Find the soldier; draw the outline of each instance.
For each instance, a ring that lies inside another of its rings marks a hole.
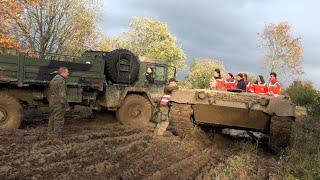
[[[169,83],[164,89],[164,93],[161,99],[160,104],[160,111],[158,115],[158,123],[155,129],[154,133],[157,135],[163,135],[169,125],[169,115],[170,107],[169,109],[170,104],[169,103],[171,96],[172,91],[177,90],[178,88],[176,84],[176,80],[173,78],[172,77],[169,81]]]
[[[69,76],[69,70],[65,67],[61,67],[60,66],[58,75],[55,76],[51,81],[49,85],[49,96],[48,100],[49,100],[50,115],[48,125],[48,129],[49,133],[53,133],[59,137],[62,137],[62,130],[64,123],[64,116],[66,111],[69,107],[67,102],[66,85],[65,79]]]
[[[153,70],[152,68],[148,66],[145,74],[146,80],[147,80],[149,84],[153,84],[154,83]]]

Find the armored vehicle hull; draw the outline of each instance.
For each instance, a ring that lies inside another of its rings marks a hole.
[[[185,136],[191,133],[194,126],[209,125],[218,128],[228,128],[246,130],[265,133],[269,138],[269,147],[274,150],[278,150],[282,147],[286,146],[290,140],[291,124],[295,119],[295,105],[291,102],[289,98],[282,96],[277,97],[264,95],[258,95],[250,93],[239,93],[214,90],[192,89],[184,89],[173,92],[171,101],[172,103],[171,111],[172,115],[172,120],[180,136]]]

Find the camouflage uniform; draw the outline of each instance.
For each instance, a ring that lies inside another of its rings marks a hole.
[[[154,133],[158,135],[163,135],[169,125],[170,115],[170,106],[169,102],[165,105],[160,102],[158,117],[158,123],[155,129],[155,131]],[[167,95],[171,96],[172,91],[177,89],[177,87],[172,87],[166,86],[164,90],[164,95],[161,100],[162,102],[163,100],[165,95]]]
[[[51,81],[49,85],[49,101],[50,115],[48,125],[48,131],[53,133],[59,136],[62,136],[62,130],[64,123],[64,118],[66,110],[67,106],[68,107],[66,91],[66,85],[65,78],[60,75],[56,75]]]

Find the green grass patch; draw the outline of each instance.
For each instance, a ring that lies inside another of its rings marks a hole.
[[[293,132],[292,145],[287,151],[283,157],[281,161],[282,174],[285,179],[320,179],[320,118],[311,118],[309,117],[296,122],[293,128]]]

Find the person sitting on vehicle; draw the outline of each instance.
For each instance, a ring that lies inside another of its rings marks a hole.
[[[246,84],[247,85],[251,83],[248,81],[248,77],[247,73],[242,73],[243,75],[244,80]]]
[[[156,126],[154,133],[157,135],[163,135],[169,125],[169,121],[170,101],[172,91],[177,90],[178,88],[176,84],[176,80],[173,78],[172,77],[169,81],[169,83],[164,89],[164,93],[160,101],[160,110],[158,114],[158,123]]]
[[[244,80],[246,84],[246,92],[254,93],[252,92],[254,92],[254,88],[253,90],[254,87],[254,84],[252,83],[248,80],[248,76],[247,73],[243,73]]]
[[[270,75],[270,80],[268,88],[269,90],[269,95],[276,96],[277,96],[281,94],[281,85],[277,80],[277,74],[275,72],[271,72]]]
[[[146,72],[145,76],[149,84],[153,84],[154,83],[153,70],[152,68],[148,66]]]
[[[246,84],[244,80],[243,75],[242,73],[238,73],[236,77],[237,81],[237,89],[241,89],[242,91],[246,91]]]
[[[224,81],[224,85],[225,89],[235,89],[237,85],[237,84],[232,73],[228,73],[227,76],[226,80]]]
[[[266,82],[265,84],[265,81],[262,75],[258,75],[257,78],[257,79],[254,84],[254,93],[264,95],[264,94],[268,94],[268,86]]]
[[[222,90],[220,89],[225,89],[224,84],[224,82],[221,76],[220,68],[219,70],[218,68],[214,70],[214,73],[212,78],[211,78],[209,86],[210,86],[210,89],[217,89]]]

